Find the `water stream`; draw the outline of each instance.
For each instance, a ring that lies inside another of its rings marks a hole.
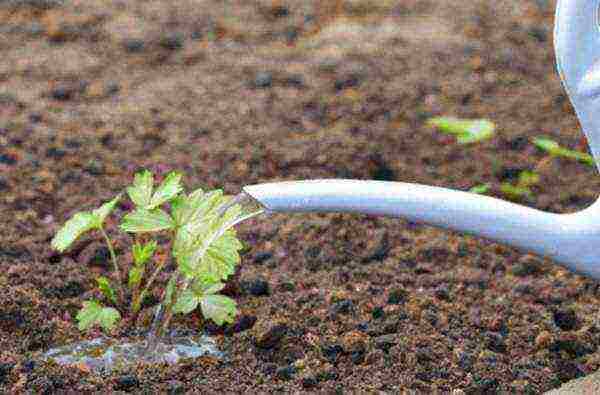
[[[139,362],[152,363],[163,363],[174,364],[186,359],[192,359],[204,356],[209,356],[222,359],[226,356],[219,350],[214,339],[204,335],[183,335],[173,331],[168,331],[170,317],[168,313],[168,307],[160,303],[155,309],[154,317],[149,332],[145,338],[125,342],[106,337],[100,337],[90,340],[86,340],[51,349],[42,355],[42,360],[49,361],[63,365],[74,365],[83,366],[90,370],[98,373],[135,365]],[[208,238],[200,252],[203,255],[213,241],[222,236],[224,232],[243,221],[247,220],[265,212],[263,207],[248,195],[244,193],[240,193],[218,209],[217,216],[223,216],[233,205],[239,205],[242,209],[236,217],[232,218]],[[191,280],[180,277],[181,285],[185,290]]]

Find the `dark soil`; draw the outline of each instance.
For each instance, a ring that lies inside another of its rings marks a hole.
[[[323,0],[33,1],[0,1],[0,386],[1,392],[194,392],[198,393],[320,391],[331,393],[388,391],[541,392],[600,368],[599,285],[534,256],[483,240],[400,220],[351,215],[272,216],[241,225],[240,234],[250,247],[239,270],[239,286],[231,287],[242,309],[237,323],[222,329],[202,324],[199,313],[176,321],[174,326],[213,333],[230,357],[225,363],[207,358],[174,366],[143,366],[98,377],[82,367],[65,368],[37,362],[36,355],[48,348],[96,335],[79,333],[73,318],[82,302],[93,294],[94,276],[107,270],[105,249],[90,235],[63,256],[51,251],[49,242],[55,231],[76,209],[96,207],[130,182],[135,171],[145,166],[160,174],[175,169],[187,172],[188,186],[222,187],[229,193],[237,193],[243,185],[272,180],[339,177],[417,182],[465,190],[486,181],[498,197],[500,184],[524,169],[532,169],[544,156],[527,141],[543,133],[574,149],[586,149],[576,118],[555,72],[552,39],[554,0],[474,0]],[[573,212],[594,201],[600,184],[594,168],[558,158],[547,168],[527,205],[556,212]],[[435,114],[490,119],[498,124],[498,136],[476,146],[464,147],[424,125]],[[131,337],[135,329],[125,323],[114,336]],[[116,245],[123,252],[131,240],[121,236]],[[109,230],[116,234],[114,217]]]

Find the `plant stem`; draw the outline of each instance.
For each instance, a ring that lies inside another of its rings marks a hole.
[[[123,288],[122,278],[122,274],[118,264],[115,252],[111,241],[108,235],[102,226],[100,226],[99,229],[101,233],[104,238],[111,257],[115,279],[118,282],[117,286],[121,302],[125,302],[125,296]]]
[[[99,229],[101,233],[104,238],[108,248],[113,266],[113,270],[116,277],[120,282],[121,280],[121,272],[118,266],[116,255],[111,241],[107,234],[102,226]]]

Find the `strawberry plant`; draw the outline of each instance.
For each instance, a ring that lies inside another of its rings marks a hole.
[[[147,170],[136,174],[132,185],[125,190],[134,205],[133,209],[122,217],[119,227],[121,231],[133,234],[136,240],[131,247],[132,258],[126,261],[123,256],[118,258],[104,224],[106,219],[114,210],[118,202],[124,197],[120,194],[95,210],[76,213],[65,223],[52,240],[52,247],[61,252],[66,251],[81,235],[96,230],[103,238],[110,254],[112,272],[108,277],[100,276],[96,280],[101,298],[85,301],[82,308],[77,315],[78,327],[82,330],[98,326],[108,331],[114,328],[123,316],[136,317],[145,299],[159,287],[157,280],[170,266],[174,266],[166,286],[161,293],[159,334],[166,329],[173,314],[188,314],[200,307],[203,316],[219,325],[232,321],[237,313],[236,302],[228,297],[218,293],[225,287],[224,283],[234,272],[240,260],[239,251],[243,248],[231,226],[243,218],[243,209],[220,190],[207,191],[197,189],[187,195],[181,183],[182,175],[175,172],[169,174],[156,187],[153,174]],[[167,236],[168,244],[162,245],[150,236]]]

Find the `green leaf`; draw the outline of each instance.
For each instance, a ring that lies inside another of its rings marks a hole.
[[[545,137],[539,137],[534,139],[534,144],[539,148],[551,154],[551,155],[574,159],[592,166],[594,166],[595,162],[592,156],[586,153],[580,152],[575,150],[571,150],[560,146],[557,142]]]
[[[147,170],[143,170],[143,171],[135,174],[134,179],[133,185],[127,188],[127,192],[130,198],[138,208],[147,208],[150,204],[152,196],[153,186],[153,176],[151,172]]]
[[[526,187],[537,184],[540,180],[540,175],[532,171],[524,170],[519,173],[519,177],[518,186],[522,187]]]
[[[448,134],[455,135],[460,144],[466,144],[478,142],[491,138],[494,134],[495,130],[495,124],[488,120],[483,119],[475,120],[469,120],[450,117],[437,117],[429,120],[428,124],[437,128],[442,132]]]
[[[226,280],[230,275],[234,274],[236,265],[241,261],[238,251],[243,247],[237,238],[233,230],[228,230],[225,234],[212,243],[207,250],[201,260],[197,273],[200,277],[217,280]]]
[[[128,285],[130,289],[134,289],[137,285],[141,283],[141,280],[143,275],[145,271],[145,267],[142,265],[138,266],[134,266],[129,270],[128,277]]]
[[[101,326],[106,331],[108,331],[114,327],[121,317],[119,312],[113,308],[103,306],[95,300],[83,302],[83,308],[78,313],[76,317],[78,324],[78,328],[83,331],[97,325]]]
[[[91,230],[100,228],[104,222],[106,218],[112,211],[118,202],[121,196],[119,194],[118,196],[99,207],[91,212],[87,211],[77,213],[70,218],[56,234],[52,241],[52,247],[61,252],[65,250],[79,237],[83,234]]]
[[[103,295],[110,301],[115,304],[117,304],[117,301],[116,294],[113,288],[111,287],[109,279],[103,276],[96,278],[96,280],[99,288]]]
[[[173,309],[175,313],[189,314],[197,308],[201,298],[197,295],[190,289],[186,289],[179,297],[176,302]]]
[[[135,265],[138,266],[144,265],[153,255],[157,247],[157,241],[151,241],[144,244],[136,243],[133,246],[132,251]]]
[[[165,305],[169,305],[170,304],[175,293],[177,282],[177,278],[173,275],[169,280],[167,284],[164,300]]]
[[[95,216],[89,212],[80,212],[72,216],[56,234],[51,243],[53,248],[61,252],[65,250],[79,237],[83,234],[97,227],[97,221]]]
[[[128,214],[124,217],[120,226],[121,229],[126,232],[135,233],[154,232],[164,230],[172,229],[176,226],[172,219],[167,213],[160,209],[149,210],[143,209],[138,209],[133,212]]]
[[[96,225],[98,228],[102,226],[106,218],[113,210],[120,199],[121,195],[119,194],[118,196],[104,204],[95,210],[92,211],[92,215],[96,218]]]
[[[180,183],[182,178],[182,174],[177,172],[171,172],[166,176],[164,180],[159,186],[154,193],[146,209],[153,209],[175,198],[179,193],[183,191],[183,188]]]
[[[208,295],[202,297],[200,301],[201,309],[204,317],[213,320],[218,325],[222,325],[225,323],[233,323],[238,312],[236,306],[236,302],[232,299],[222,295]]]
[[[489,183],[485,183],[487,184],[483,184],[477,185],[475,186],[470,189],[469,190],[470,193],[480,194],[484,194],[488,192],[491,186]]]
[[[528,198],[532,198],[533,194],[531,190],[527,187],[517,185],[517,186],[513,185],[509,183],[502,183],[500,189],[502,193],[511,198],[516,199],[525,197]]]
[[[545,137],[538,137],[533,140],[534,145],[543,150],[551,154],[557,154],[560,148],[559,144],[555,141]]]

